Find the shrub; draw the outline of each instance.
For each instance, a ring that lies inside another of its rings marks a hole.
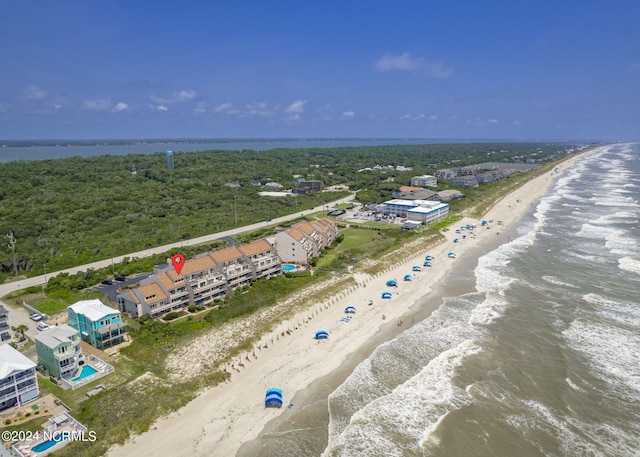
[[[173,320],[179,317],[179,313],[175,312],[171,312],[167,314],[166,314],[163,319],[167,321],[172,320]]]
[[[12,419],[8,419],[6,420],[5,421],[5,425],[10,425],[12,421],[10,420]]]

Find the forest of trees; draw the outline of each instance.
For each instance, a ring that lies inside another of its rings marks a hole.
[[[234,151],[174,152],[175,169],[168,170],[164,153],[6,162],[0,168],[0,233],[5,241],[0,244],[0,279],[17,274],[41,274],[44,270],[53,271],[147,248],[232,228],[240,226],[319,206],[340,197],[345,193],[312,193],[292,198],[270,198],[257,196],[264,187],[253,185],[251,181],[277,181],[287,188],[295,188],[295,176],[323,181],[326,186],[345,184],[359,191],[357,199],[364,203],[382,202],[400,185],[408,184],[412,176],[433,172],[437,169],[487,161],[510,161],[529,158],[539,159],[573,148],[571,144],[511,143],[468,143],[399,146],[290,149],[277,149],[259,152],[250,150]],[[390,169],[359,171],[376,165],[400,165],[413,168],[409,172]],[[226,187],[227,183],[238,183],[240,187]],[[130,173],[133,166],[137,174]]]

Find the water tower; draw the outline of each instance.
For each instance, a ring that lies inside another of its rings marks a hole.
[[[172,151],[166,151],[167,168],[172,170],[173,168],[174,170],[173,153]]]

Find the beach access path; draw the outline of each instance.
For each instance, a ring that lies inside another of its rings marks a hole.
[[[185,456],[234,456],[242,444],[255,439],[269,420],[288,413],[287,405],[296,393],[306,388],[316,379],[328,375],[339,368],[348,356],[373,339],[383,326],[407,325],[406,317],[415,303],[433,290],[435,285],[442,281],[455,263],[465,261],[465,253],[487,241],[503,236],[503,244],[509,241],[506,233],[515,228],[525,215],[530,214],[558,177],[575,163],[579,156],[575,156],[558,165],[554,170],[529,181],[503,198],[489,209],[482,219],[487,220],[489,228],[481,225],[481,220],[465,218],[445,233],[446,241],[406,258],[399,259],[395,265],[374,276],[352,272],[356,285],[322,303],[318,303],[277,326],[271,333],[262,337],[259,350],[240,358],[226,369],[231,373],[230,380],[207,390],[181,409],[159,420],[144,434],[134,437],[123,446],[114,446],[108,454],[113,457],[158,455]],[[272,387],[283,389],[285,406],[281,409],[264,408],[265,391]],[[431,268],[425,266],[418,273],[412,270],[413,265],[422,265],[426,255],[435,257]],[[350,320],[343,322],[345,306],[353,305],[358,309]],[[314,340],[314,333],[321,328],[330,334],[328,340]],[[198,338],[199,344],[218,344],[213,331],[208,339]],[[473,237],[469,231],[455,233],[456,227],[474,224]],[[399,288],[395,289],[386,286],[387,279],[397,279]],[[381,298],[381,293],[388,290],[393,294],[388,301]],[[403,281],[404,274],[412,274],[412,281]],[[448,256],[450,251],[455,252],[455,259]],[[184,363],[189,364],[189,358],[185,356]]]

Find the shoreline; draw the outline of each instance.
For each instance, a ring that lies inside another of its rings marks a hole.
[[[474,268],[480,256],[507,242],[525,216],[531,213],[565,169],[571,167],[579,157],[594,151],[587,151],[558,164],[553,171],[532,179],[494,204],[485,215],[486,220],[503,221],[503,225],[492,224],[490,229],[481,228],[479,221],[467,217],[459,221],[460,227],[470,223],[476,224],[476,239],[469,238],[454,244],[451,238],[462,236],[451,231],[445,233],[447,240],[433,247],[427,252],[422,251],[374,276],[357,273],[353,275],[358,285],[324,303],[316,305],[277,326],[276,331],[263,338],[265,345],[254,358],[246,357],[248,362],[240,369],[235,367],[230,381],[208,389],[180,410],[156,422],[149,431],[130,440],[123,446],[111,447],[109,456],[144,456],[157,453],[179,456],[208,455],[228,456],[237,454],[244,443],[249,443],[295,415],[298,399],[302,402],[316,392],[325,379],[339,373],[346,378],[353,368],[379,345],[391,339],[411,325],[397,326],[397,323],[423,313],[427,316],[437,308],[445,295],[446,278],[462,262],[461,268]],[[295,400],[293,409],[264,409],[264,391],[271,386],[283,389],[285,405]],[[426,253],[436,256],[433,266],[415,274],[411,270],[411,265],[420,265]],[[380,292],[387,289],[385,281],[392,278],[397,279],[399,287],[391,290],[394,298],[382,301]],[[357,312],[350,322],[340,322],[346,305],[357,306]],[[313,334],[318,328],[330,332],[330,340],[314,341]],[[416,310],[414,306],[425,298],[429,294],[429,306]],[[415,276],[411,282],[400,281],[407,272]],[[446,253],[452,249],[458,257],[450,260]],[[374,306],[366,306],[369,299],[374,299]],[[265,342],[272,336],[271,345]]]
[[[402,333],[426,319],[441,306],[445,298],[475,292],[473,285],[466,280],[462,287],[454,282],[462,275],[472,275],[480,257],[496,249],[506,242],[505,239],[516,238],[517,225],[501,233],[499,237],[488,238],[484,244],[471,246],[465,253],[465,263],[459,262],[452,265],[443,281],[434,285],[430,293],[419,298],[409,307],[401,318],[406,324],[400,327],[393,325],[384,328],[347,357],[336,370],[312,382],[305,388],[297,392],[292,400],[293,405],[305,405],[305,410],[298,409],[287,415],[283,414],[269,421],[255,439],[244,443],[238,448],[237,457],[252,457],[261,455],[262,440],[280,436],[298,429],[315,428],[326,436],[324,449],[328,443],[327,425],[329,421],[328,396],[345,381],[359,364],[368,358],[381,345],[392,340]],[[311,421],[307,418],[306,405],[320,402],[327,419],[318,424],[316,420]],[[519,220],[534,215],[531,210]]]

